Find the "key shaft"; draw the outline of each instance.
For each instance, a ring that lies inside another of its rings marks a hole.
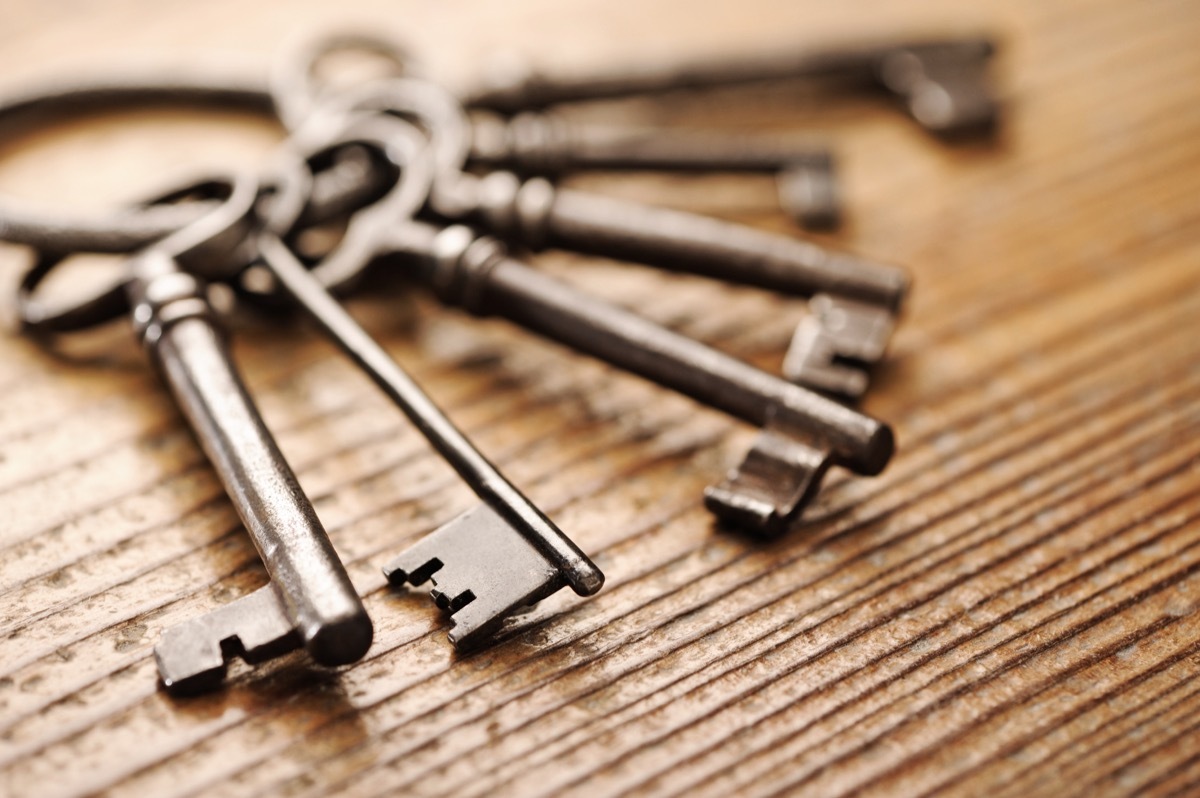
[[[302,644],[318,663],[338,666],[358,660],[366,651],[372,639],[372,625],[317,516],[254,405],[232,361],[224,336],[218,327],[198,279],[176,270],[168,257],[151,252],[143,257],[130,288],[136,329],[224,487],[264,563],[287,625],[274,624],[268,637],[296,636],[291,646]],[[198,679],[212,679],[211,667],[194,670],[187,658],[175,659],[169,646],[159,657],[168,687]],[[206,664],[222,668],[221,657],[211,663],[212,647],[223,639],[196,641],[210,657]]]
[[[801,146],[786,140],[752,136],[690,131],[609,127],[581,124],[553,112],[527,113],[508,119],[492,116],[475,117],[473,121],[471,160],[474,164],[542,174],[552,174],[583,170],[649,170],[697,172],[717,171],[771,173],[801,164],[824,166],[831,160],[828,150],[812,146]]]
[[[773,138],[692,131],[604,127],[576,123],[560,114],[527,112],[510,119],[487,115],[474,117],[470,161],[473,165],[506,169],[525,175],[558,175],[587,170],[664,171],[688,173],[725,172],[771,174],[777,178],[780,206],[790,217],[808,229],[828,230],[838,226],[841,214],[832,157],[828,150]]]
[[[824,292],[895,308],[900,306],[909,284],[908,275],[899,268],[832,251],[804,241],[697,214],[633,202],[570,189],[559,189],[540,177],[522,182],[512,173],[494,172],[467,188],[475,194],[474,210],[493,233],[530,248],[556,247],[612,258],[629,260],[664,269],[698,274],[800,296]]]

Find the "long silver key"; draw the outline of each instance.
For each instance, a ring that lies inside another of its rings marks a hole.
[[[996,121],[998,107],[987,83],[986,66],[996,50],[992,40],[984,38],[964,38],[772,53],[738,60],[707,59],[690,63],[626,63],[590,74],[553,76],[537,72],[528,65],[512,59],[489,67],[480,86],[466,93],[464,105],[513,113],[560,103],[783,80],[819,80],[844,90],[884,92],[900,100],[908,114],[926,129],[939,135],[954,136],[990,132]]]
[[[507,119],[489,113],[472,116],[471,164],[511,170],[524,175],[554,176],[584,170],[640,170],[686,172],[725,172],[775,174],[781,208],[802,226],[811,229],[830,229],[837,226],[841,214],[834,182],[833,158],[827,149],[798,146],[793,142],[767,137],[650,128],[610,127],[582,124],[556,112],[526,112]]]
[[[445,228],[415,222],[393,226],[387,241],[387,251],[409,257],[443,300],[479,315],[499,314],[550,338],[648,378],[763,428],[745,461],[705,495],[709,510],[731,523],[769,537],[786,530],[813,497],[826,470],[835,463],[867,476],[879,473],[890,459],[894,444],[889,426],[656,324],[636,314],[590,296],[506,256],[500,243],[461,226]]]
[[[167,629],[154,650],[163,684],[174,693],[194,692],[215,686],[224,678],[227,658],[238,654],[252,664],[303,646],[317,663],[331,667],[360,660],[372,643],[372,624],[313,509],[262,420],[236,370],[200,280],[179,270],[169,256],[152,250],[136,259],[129,290],[136,330],[190,424],[258,550],[271,580],[269,584],[208,614]]]
[[[260,250],[270,271],[288,293],[349,357],[368,373],[484,502],[439,528],[391,562],[383,571],[393,584],[433,582],[435,603],[451,614],[450,640],[460,649],[474,648],[490,639],[507,617],[568,585],[580,596],[593,595],[603,586],[603,574],[582,551],[488,461],[399,365],[367,334],[278,238],[266,233],[260,239]]]
[[[826,292],[897,309],[910,283],[904,270],[845,254],[832,252],[814,244],[714,218],[575,190],[558,188],[542,177],[523,181],[509,172],[493,172],[478,180],[464,174],[454,195],[433,209],[447,216],[476,217],[500,238],[534,249],[554,247],[641,263],[661,268],[698,274],[802,296]]]

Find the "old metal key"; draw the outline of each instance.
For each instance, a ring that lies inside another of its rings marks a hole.
[[[558,112],[525,112],[508,119],[492,114],[472,114],[471,165],[512,170],[520,174],[552,176],[584,170],[643,170],[685,172],[728,172],[769,174],[776,177],[781,208],[801,225],[812,230],[836,228],[841,216],[835,182],[833,158],[827,149],[798,146],[791,142],[755,136],[651,128],[609,127],[581,124]]]
[[[909,282],[903,270],[830,250],[811,243],[704,216],[557,187],[541,177],[523,181],[510,172],[492,172],[481,178],[462,171],[469,157],[471,128],[466,112],[456,98],[440,86],[425,80],[403,78],[375,82],[344,93],[336,104],[324,110],[328,117],[367,112],[398,114],[418,121],[430,135],[437,171],[427,205],[439,217],[453,221],[478,220],[500,237],[530,248],[555,247],[633,261],[671,270],[690,272],[803,296],[824,292],[898,308]],[[318,113],[310,124],[321,125]]]
[[[212,217],[207,217],[132,259],[128,288],[135,330],[160,371],[220,479],[261,556],[272,581],[266,586],[206,615],[167,629],[154,650],[163,684],[173,692],[195,692],[221,683],[228,656],[241,655],[247,662],[258,662],[303,646],[319,664],[334,666],[356,661],[364,655],[373,639],[371,622],[312,507],[263,422],[237,372],[200,280],[180,270],[173,256],[173,240],[199,235],[194,228],[213,225]],[[223,206],[219,212],[228,216],[231,210]]]
[[[501,238],[534,249],[553,247],[642,263],[661,268],[698,274],[802,296],[823,292],[865,301],[893,309],[899,308],[910,281],[902,269],[830,250],[808,242],[701,215],[568,189],[560,189],[542,177],[523,181],[509,172],[493,172],[479,179],[463,174],[433,207],[449,218],[477,218]]]
[[[818,80],[857,90],[882,91],[900,100],[911,117],[926,129],[938,135],[955,136],[990,132],[995,123],[998,108],[986,80],[986,67],[996,48],[988,38],[962,38],[773,53],[734,60],[711,59],[681,64],[661,63],[625,64],[588,75],[556,76],[540,73],[523,63],[511,60],[488,69],[482,83],[463,98],[466,106],[512,112],[541,108],[558,103],[783,80]]]
[[[894,444],[889,426],[654,323],[638,315],[581,292],[507,256],[501,243],[460,226],[445,228],[415,222],[394,226],[387,235],[387,249],[416,261],[419,272],[443,300],[479,315],[498,314],[555,340],[657,382],[761,427],[762,432],[742,464],[705,494],[708,509],[730,523],[767,536],[779,534],[795,520],[814,495],[827,468],[837,463],[865,476],[879,473],[890,459]]]
[[[283,289],[413,422],[430,443],[484,502],[439,528],[392,561],[383,571],[393,584],[434,582],[433,596],[438,606],[452,614],[451,640],[458,648],[472,648],[486,641],[515,610],[532,605],[568,584],[580,596],[592,595],[602,587],[604,576],[591,560],[472,444],[422,389],[352,317],[274,232],[265,232],[258,242],[263,261]],[[394,215],[414,211],[423,195],[409,190],[414,184],[426,191],[433,172],[427,162],[417,162],[425,153],[423,138],[402,121],[375,119],[359,123],[358,130],[390,149],[408,168],[393,192],[352,220],[341,248],[331,253],[315,272],[338,271],[333,261],[347,257],[368,259],[375,254],[374,232],[388,225]],[[274,228],[287,227],[286,215]]]

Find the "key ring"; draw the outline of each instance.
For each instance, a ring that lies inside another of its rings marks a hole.
[[[241,223],[247,220],[257,196],[257,181],[244,175],[233,179],[215,179],[195,182],[163,194],[146,202],[144,207],[173,207],[169,203],[187,199],[195,199],[187,207],[202,211],[198,217],[143,250],[159,252],[177,260],[190,260],[200,263],[224,259],[244,240],[246,232]],[[72,253],[39,251],[33,266],[23,275],[16,294],[16,311],[22,333],[35,336],[80,331],[112,320],[129,312],[128,290],[130,275],[126,273],[85,299],[61,309],[53,309],[37,297],[37,290],[46,277]]]
[[[276,114],[287,129],[294,130],[312,116],[315,108],[328,100],[316,80],[318,69],[322,61],[338,52],[358,51],[383,58],[397,68],[400,75],[407,75],[413,60],[409,52],[393,40],[364,33],[342,32],[306,42],[285,54],[271,74],[270,89]]]
[[[0,196],[0,240],[30,246],[36,251],[34,261],[23,277],[17,293],[17,313],[21,329],[28,333],[57,333],[75,331],[117,318],[128,310],[124,276],[68,307],[54,309],[34,297],[38,285],[72,253],[115,254],[133,252],[192,224],[213,210],[214,198],[193,198],[175,190],[145,202],[99,216],[74,216],[31,209],[18,200]],[[163,79],[130,73],[68,82],[59,82],[0,98],[0,125],[94,109],[178,104],[249,109],[274,118],[274,98],[263,84],[196,74],[180,74]],[[303,214],[316,222],[348,211],[380,194],[378,169],[347,157],[328,171],[311,195]]]
[[[404,220],[412,218],[425,203],[436,176],[435,160],[424,156],[432,145],[430,139],[407,121],[393,117],[352,115],[343,119],[340,131],[324,123],[325,132],[332,134],[321,142],[290,139],[281,156],[282,162],[276,169],[278,189],[271,209],[264,220],[265,235],[276,241],[292,234],[300,221],[306,198],[312,189],[312,163],[332,150],[355,144],[371,146],[383,155],[398,171],[397,181],[381,199],[358,210],[351,216],[342,239],[311,271],[329,291],[338,292],[353,283],[379,251],[381,245]]]

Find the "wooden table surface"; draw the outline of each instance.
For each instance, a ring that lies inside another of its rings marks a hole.
[[[464,80],[486,52],[511,47],[559,70],[630,58],[686,56],[933,31],[995,30],[1005,43],[995,73],[1007,110],[1001,137],[991,146],[944,147],[894,111],[869,102],[808,103],[734,94],[719,104],[636,104],[606,109],[604,118],[794,132],[833,143],[840,158],[850,223],[834,242],[911,269],[913,299],[864,408],[896,426],[900,452],[880,478],[832,477],[811,521],[769,546],[717,529],[701,504],[702,489],[736,461],[754,432],[716,413],[507,326],[443,311],[424,299],[357,300],[351,307],[496,460],[603,567],[609,582],[593,600],[557,594],[510,640],[473,656],[456,657],[428,597],[387,589],[379,567],[404,546],[471,504],[470,495],[395,410],[309,329],[257,327],[237,338],[238,361],[374,617],[377,638],[365,661],[334,673],[312,668],[299,653],[257,668],[235,664],[227,688],[201,698],[173,701],[158,686],[151,650],[163,629],[251,591],[265,580],[253,548],[185,426],[123,327],[85,337],[65,360],[16,337],[0,339],[0,794],[229,795],[773,795],[1200,795],[1200,47],[1200,11],[1186,0],[1020,2],[821,2],[497,3],[161,3],[121,0],[109,3],[7,2],[0,37],[0,88],[101,65],[201,64],[261,73],[286,38],[335,25],[384,27],[406,37],[440,75]],[[0,191],[58,207],[98,208],[197,169],[258,163],[279,135],[268,123],[236,115],[177,111],[91,117],[6,139],[0,149]],[[803,302],[618,264],[547,254],[544,268],[758,364],[776,370]],[[598,189],[789,231],[766,178],[618,178],[578,181]],[[6,248],[3,275],[7,292],[24,256]]]

